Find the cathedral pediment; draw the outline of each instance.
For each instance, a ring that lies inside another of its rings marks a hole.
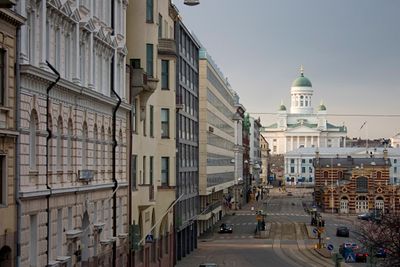
[[[289,133],[318,133],[321,132],[314,127],[311,127],[307,125],[299,125],[294,127],[288,128],[286,132]]]

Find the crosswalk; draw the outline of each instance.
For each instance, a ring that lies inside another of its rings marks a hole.
[[[228,235],[230,236],[226,235],[224,236],[220,236],[219,239],[245,239],[254,238],[254,236],[252,235]]]
[[[311,215],[305,214],[289,213],[268,213],[265,215],[270,216],[293,216],[304,217],[308,217]],[[255,216],[255,214],[253,213],[240,213],[236,215],[240,216]]]

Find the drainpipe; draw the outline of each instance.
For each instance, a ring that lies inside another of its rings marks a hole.
[[[111,77],[110,82],[111,88],[111,92],[117,97],[118,101],[116,105],[113,109],[112,120],[112,137],[113,141],[112,154],[112,179],[114,184],[113,189],[114,194],[113,195],[113,236],[116,237],[117,235],[117,196],[116,198],[117,193],[116,191],[118,187],[118,182],[116,178],[116,149],[117,145],[116,134],[116,113],[120,106],[122,101],[120,97],[115,90],[114,85],[114,80],[115,68],[114,64],[115,58],[115,53],[111,60]],[[114,12],[115,8],[114,5],[114,1],[111,1],[111,27],[113,31],[113,34],[115,34],[114,29],[114,17],[115,19]],[[116,262],[117,246],[116,241],[113,244],[113,250],[112,267],[116,267]]]
[[[17,227],[16,262],[17,267],[21,266],[21,235],[22,213],[20,195],[19,188],[20,190],[20,137],[18,134],[16,137],[15,162],[16,166],[15,171],[15,178],[16,182],[15,187],[15,196],[17,212]],[[20,125],[21,124],[20,117],[21,112],[20,111],[20,83],[21,85],[20,78],[20,62],[21,40],[20,42],[21,36],[21,27],[18,25],[16,35],[17,35],[16,54],[16,63],[15,67],[16,79],[16,116],[15,125],[17,132],[21,132]]]
[[[49,156],[48,158],[49,152],[49,142],[52,137],[52,132],[50,128],[49,127],[49,120],[50,108],[49,104],[50,100],[49,94],[52,88],[57,84],[60,79],[60,75],[58,71],[46,60],[47,65],[57,76],[56,80],[49,85],[47,89],[46,96],[46,108],[47,106],[46,121],[47,134],[46,141],[46,187],[49,191],[49,195],[46,195],[47,202],[47,206],[46,210],[47,214],[47,238],[46,236],[47,243],[46,252],[47,258],[47,262],[46,266],[47,266],[50,260],[50,249],[51,251],[49,239],[51,238],[50,228],[49,227],[51,223],[50,210],[50,198],[52,194],[52,189],[49,184],[49,175],[48,171],[49,167]]]

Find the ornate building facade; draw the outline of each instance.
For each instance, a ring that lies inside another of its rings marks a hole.
[[[315,201],[325,212],[340,213],[363,213],[375,209],[379,209],[386,213],[390,212],[392,213],[400,211],[400,187],[389,183],[389,169],[391,164],[386,151],[382,158],[373,157],[355,158],[350,156],[343,158],[323,158],[317,153],[314,161],[315,175]]]
[[[28,19],[21,31],[21,89],[20,104],[21,108],[20,141],[20,181],[19,194],[22,207],[20,221],[21,237],[19,241],[21,248],[21,266],[69,266],[79,263],[83,266],[121,266],[127,264],[127,235],[128,231],[127,210],[128,187],[126,158],[127,122],[129,107],[126,97],[125,84],[125,15],[128,1],[114,1],[74,0],[68,1],[45,0],[41,1],[18,1],[17,11]]]
[[[17,146],[18,140],[18,125],[17,116],[19,109],[17,101],[19,93],[17,84],[19,72],[15,67],[18,66],[18,45],[17,32],[24,21],[25,20],[10,8],[3,8],[0,8],[0,169],[0,247],[0,266],[15,266],[17,254],[17,240],[19,235],[17,226],[18,210],[16,200],[17,174],[17,165],[19,158]]]

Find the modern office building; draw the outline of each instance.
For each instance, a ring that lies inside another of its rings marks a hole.
[[[19,73],[15,66],[18,66],[18,48],[19,40],[17,36],[17,31],[24,22],[24,18],[19,15],[12,10],[11,6],[0,8],[0,168],[0,221],[0,266],[15,266],[17,255],[17,240],[19,236],[17,225],[17,221],[19,221],[18,214],[22,209],[19,205],[17,210],[16,195],[16,187],[18,187],[18,182],[17,164],[19,159],[19,155],[17,146],[18,140],[18,128],[17,115],[19,111],[18,99],[19,95],[17,82]]]
[[[176,138],[177,158],[176,163],[177,169],[176,196],[179,200],[175,206],[176,251],[176,259],[178,260],[190,253],[197,247],[197,217],[199,213],[199,107],[199,45],[190,32],[185,26],[182,20],[178,19],[175,25],[175,32],[178,58],[177,63],[176,128],[177,134]]]
[[[302,67],[299,77],[294,80],[291,87],[291,106],[289,112],[282,102],[277,113],[276,123],[262,128],[262,134],[270,145],[272,155],[283,154],[301,147],[345,147],[347,130],[346,126],[336,126],[328,122],[327,117],[327,111],[326,106],[321,102],[315,114],[313,107],[314,99],[312,99],[314,91],[310,80],[304,76],[304,72]]]
[[[176,70],[177,54],[174,23],[178,15],[176,8],[167,0],[134,0],[129,2],[127,13],[127,42],[128,56],[131,72],[130,99],[132,107],[131,122],[130,184],[130,198],[129,202],[131,233],[135,238],[130,256],[131,266],[173,266],[175,250],[174,207],[176,199],[176,92]]]
[[[17,2],[16,11],[26,18],[26,23],[21,29],[21,46],[20,123],[20,131],[19,198],[21,204],[19,245],[21,249],[20,266],[122,266],[127,264],[127,203],[128,189],[126,157],[127,118],[129,107],[127,103],[125,87],[125,13],[127,1],[24,1]]]
[[[235,126],[233,117],[236,112],[235,102],[232,91],[226,79],[216,65],[203,46],[200,50],[199,71],[199,152],[199,183],[200,205],[200,214],[198,217],[198,233],[201,234],[208,229],[216,222],[222,218],[224,214],[232,208],[231,202],[234,198],[232,190],[235,183],[234,147],[235,143]]]

